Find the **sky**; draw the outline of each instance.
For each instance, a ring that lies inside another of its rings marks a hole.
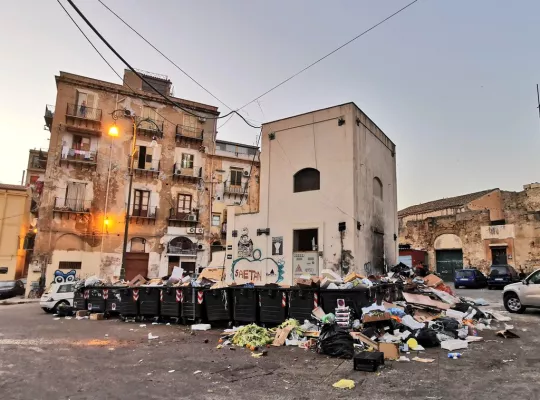
[[[540,52],[536,50],[540,29],[540,2],[536,0],[420,0],[411,7],[246,108],[245,115],[254,121],[263,122],[353,101],[376,123],[397,146],[398,200],[399,209],[418,203],[497,187],[506,190],[521,190],[523,185],[540,180],[540,121],[537,108],[536,84],[540,82]],[[103,0],[145,37],[230,107],[238,108],[407,4],[410,0],[277,1],[219,0]],[[0,132],[6,152],[0,159],[0,183],[20,183],[30,148],[48,148],[48,131],[43,130],[45,104],[54,104],[56,93],[54,76],[61,70],[113,82],[122,83],[80,34],[55,0],[20,0],[3,3],[0,18],[0,52],[2,59],[0,78]],[[229,110],[206,93],[127,28],[95,0],[75,0],[87,17],[126,59],[137,68],[170,76],[175,96],[218,106],[223,115]],[[258,131],[247,126],[236,116],[219,129],[220,139],[255,144]],[[79,23],[121,76],[125,67],[77,17]],[[71,12],[67,0],[60,0]]]

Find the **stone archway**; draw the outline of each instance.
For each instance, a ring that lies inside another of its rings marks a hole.
[[[463,268],[463,253],[462,246],[463,248],[462,240],[456,234],[442,234],[435,239],[434,244],[436,263],[436,270],[443,280],[447,281],[451,281],[454,279],[455,271]]]

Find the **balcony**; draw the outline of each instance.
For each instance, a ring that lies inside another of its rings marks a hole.
[[[248,195],[247,191],[245,187],[241,185],[232,185],[228,183],[227,183],[225,184],[224,185],[224,194],[231,196],[234,196],[235,200],[239,195],[241,201],[245,195],[246,198]]]
[[[38,170],[41,171],[45,171],[46,169],[48,155],[47,150],[40,150],[35,152],[31,151],[30,152],[30,161],[28,167],[28,169]]]
[[[173,167],[173,178],[175,182],[197,183],[202,177],[202,167],[192,165],[189,163],[181,162],[179,163],[175,163]]]
[[[197,248],[195,247],[191,247],[187,248],[186,246],[176,246],[168,244],[168,255],[183,256],[196,256],[197,254]]]
[[[199,223],[199,214],[198,210],[191,212],[192,213],[174,209],[176,208],[172,208],[171,207],[168,219],[168,226],[186,227],[190,227],[195,226]]]
[[[91,200],[74,199],[70,199],[63,197],[56,197],[53,209],[53,214],[56,215],[57,214],[61,216],[66,215],[69,219],[71,215],[84,214],[89,214],[91,207]]]
[[[160,160],[158,163],[157,169],[151,168],[147,169],[139,168],[135,168],[133,169],[134,175],[141,177],[156,179],[159,177],[160,171]]]
[[[131,214],[129,218],[130,223],[141,224],[145,224],[145,223],[149,224],[151,223],[155,225],[158,210],[156,206],[150,206],[145,209],[137,207],[134,207]]]
[[[101,109],[93,108],[75,104],[67,104],[66,117],[66,129],[72,131],[85,133],[94,135],[101,136],[101,125],[102,111]]]
[[[97,165],[97,151],[90,151],[82,150],[75,148],[69,148],[65,145],[62,149],[62,153],[59,162],[61,167],[63,162],[65,166],[66,165],[72,165],[79,168],[86,168],[95,169]]]
[[[186,145],[192,143],[197,143],[202,144],[203,139],[204,129],[185,126],[183,125],[176,125],[176,134],[175,139],[177,144],[181,146]]]
[[[151,138],[155,136],[159,138],[163,138],[164,123],[163,121],[147,118],[139,122],[137,126],[137,135],[142,136],[149,137]]]
[[[45,113],[44,116],[45,122],[45,126],[50,132],[51,128],[54,115],[55,107],[56,106],[51,105],[46,105]]]

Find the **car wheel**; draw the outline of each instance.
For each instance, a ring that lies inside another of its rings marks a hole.
[[[506,310],[512,313],[518,313],[520,314],[525,312],[526,308],[527,307],[523,306],[518,296],[514,293],[509,293],[504,296],[504,305]]]
[[[459,289],[461,287],[458,285],[454,285],[455,290],[456,289]]]
[[[51,311],[55,314],[57,313],[58,307],[62,304],[68,305],[69,307],[69,302],[66,300],[62,300],[57,303],[56,303],[54,307]]]
[[[47,313],[52,313],[53,311],[52,309],[48,308],[42,307],[42,310]]]

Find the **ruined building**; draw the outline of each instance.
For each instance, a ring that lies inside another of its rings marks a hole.
[[[229,207],[228,215],[226,261],[228,281],[243,282],[292,284],[294,279],[305,275],[317,277],[322,269],[331,269],[342,275],[352,271],[371,274],[382,273],[386,265],[395,265],[397,257],[397,209],[395,144],[353,103],[345,104],[263,124],[261,148],[260,212],[248,213]]]
[[[209,263],[212,252],[224,248],[228,206],[235,205],[240,210],[251,212],[258,211],[258,194],[259,154],[258,147],[216,140],[217,107],[172,97],[171,82],[167,77],[148,73],[143,75],[159,92],[172,98],[181,108],[174,107],[131,71],[126,69],[122,85],[63,72],[56,76],[57,94],[55,106],[46,106],[45,117],[46,126],[50,133],[50,146],[42,163],[38,159],[29,171],[28,180],[39,192],[35,196],[35,212],[39,214],[36,237],[29,281],[34,283],[45,270],[47,283],[51,282],[54,272],[75,270],[79,276],[119,277],[121,264],[126,206],[128,201],[129,163],[133,132],[133,119],[137,125],[126,259],[126,279],[140,274],[150,277],[166,276],[174,266],[181,266],[186,272],[193,272]],[[112,126],[116,126],[119,134],[115,137],[107,134]]]
[[[399,244],[407,244],[416,249],[427,251],[429,266],[447,280],[453,280],[455,270],[465,267],[476,267],[487,273],[491,264],[510,264],[519,271],[530,272],[540,266],[540,183],[524,185],[524,191],[514,192],[492,189],[450,198],[437,200],[409,207],[399,211]]]

